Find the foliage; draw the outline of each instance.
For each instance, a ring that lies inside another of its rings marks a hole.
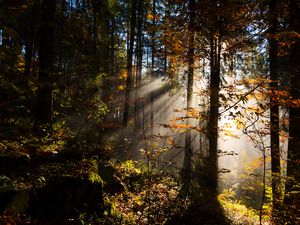
[[[180,199],[179,194],[179,190],[180,188],[172,177],[166,174],[158,173],[154,171],[146,171],[144,166],[139,163],[131,161],[126,161],[122,163],[113,162],[116,169],[116,174],[125,187],[124,191],[111,195],[106,195],[106,201],[107,209],[106,214],[102,221],[103,223],[108,224],[165,224],[170,217],[174,214],[180,214],[184,208],[186,208],[188,204],[185,199]]]
[[[251,162],[244,165],[243,169],[237,182],[233,184],[231,188],[222,190],[224,191],[218,196],[219,200],[223,206],[225,211],[228,216],[233,222],[233,224],[259,224],[259,214],[263,199],[263,190],[264,186],[263,182],[265,182],[265,192],[264,203],[262,207],[263,216],[262,218],[264,223],[268,224],[270,221],[272,209],[272,191],[269,170],[266,176],[267,177],[266,181],[263,181],[262,161],[261,158],[257,158],[257,159]],[[267,167],[270,162],[270,157],[267,160]]]
[[[225,212],[227,217],[231,220],[233,225],[255,225],[259,224],[259,214],[258,210],[256,210],[243,204],[240,200],[235,200],[236,198],[234,191],[230,189],[225,189],[220,195],[219,193],[218,199],[220,202]],[[265,217],[264,219],[264,223],[262,224],[269,224],[269,217]]]
[[[7,188],[26,190],[44,186],[51,177],[59,175],[85,176],[92,183],[103,183],[95,158],[106,158],[116,152],[141,149],[135,158],[146,158],[146,163],[129,160],[122,163],[116,160],[109,161],[115,180],[123,189],[113,194],[107,194],[106,203],[108,208],[104,220],[109,223],[146,224],[164,224],[172,214],[179,214],[189,204],[189,200],[181,198],[176,178],[162,172],[176,158],[181,160],[184,150],[186,163],[194,170],[194,161],[198,162],[202,174],[213,172],[200,181],[190,181],[188,189],[195,200],[206,197],[199,184],[209,182],[211,177],[217,185],[218,173],[230,173],[227,169],[217,170],[218,156],[238,154],[232,150],[224,151],[217,148],[218,132],[222,131],[228,138],[241,138],[229,129],[239,128],[254,145],[257,152],[263,155],[263,165],[260,159],[244,167],[242,175],[231,191],[221,194],[220,200],[234,221],[256,223],[258,210],[264,197],[263,211],[267,221],[271,211],[272,194],[270,176],[276,177],[268,171],[270,164],[269,154],[275,155],[269,147],[269,137],[273,126],[270,122],[270,110],[278,108],[286,110],[284,118],[277,121],[282,125],[276,135],[283,141],[289,137],[289,152],[284,167],[288,167],[288,178],[285,182],[287,200],[299,189],[297,170],[299,166],[298,143],[298,122],[300,102],[299,91],[299,64],[297,60],[299,51],[299,6],[295,0],[279,1],[275,15],[270,8],[267,1],[240,1],[126,0],[77,1],[39,0],[1,0],[0,16],[0,167],[4,175],[0,177],[1,191]],[[268,50],[273,50],[268,40],[278,42],[274,58],[278,57],[275,70],[278,78],[271,80],[273,68]],[[171,108],[185,103],[178,100],[190,94],[194,97],[193,107],[187,106],[180,109]],[[97,217],[81,211],[81,223],[101,223]],[[26,195],[15,197],[11,207],[26,208]],[[134,145],[122,143],[124,134],[135,137]],[[170,119],[163,109],[171,109],[180,115]],[[230,119],[221,129],[217,121],[222,116]],[[172,160],[162,162],[168,151],[172,153]],[[56,6],[52,17],[48,7],[51,3]],[[273,14],[278,22],[268,21]],[[127,114],[129,123],[122,123]],[[156,128],[156,121],[165,129]],[[3,216],[9,224],[11,218]],[[279,89],[269,87],[274,83]],[[184,146],[182,136],[186,134]],[[198,136],[201,142],[198,150]],[[46,114],[47,121],[42,121]],[[280,187],[282,196],[284,188]],[[277,22],[278,26],[272,31]]]

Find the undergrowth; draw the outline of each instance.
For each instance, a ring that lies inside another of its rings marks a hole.
[[[130,161],[132,160],[121,163],[113,161],[112,163],[116,169],[115,175],[119,181],[124,187],[124,191],[113,194],[105,194],[106,211],[104,217],[101,222],[104,224],[124,224],[133,225],[137,224],[141,225],[146,224],[164,224],[175,214],[179,214],[187,208],[189,201],[179,197],[180,187],[177,183],[176,179],[170,175],[152,170],[150,171],[141,163]]]
[[[234,191],[233,191],[229,189],[225,189],[220,195],[219,193],[218,199],[221,204],[223,208],[227,218],[231,221],[232,225],[256,225],[260,224],[259,221],[259,211],[247,206],[241,201],[236,198]],[[269,224],[270,218],[267,214],[262,219],[262,224],[266,225]]]

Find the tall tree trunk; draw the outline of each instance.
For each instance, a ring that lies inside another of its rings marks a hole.
[[[287,179],[285,195],[285,205],[289,210],[285,210],[293,217],[288,219],[290,220],[297,219],[300,213],[300,190],[299,186],[300,180],[300,153],[299,149],[300,143],[300,105],[292,105],[289,110],[289,133],[288,152],[287,175]],[[296,100],[300,100],[300,66],[299,62],[300,54],[300,42],[299,38],[295,34],[294,41],[290,49],[290,91],[290,95],[292,99]],[[298,34],[300,33],[300,8],[299,1],[295,0],[290,0],[290,29],[291,33]]]
[[[104,80],[103,96],[103,100],[105,103],[109,103],[110,97],[110,78],[111,74],[110,73],[111,69],[110,68],[110,53],[109,40],[108,42],[109,35],[108,37],[110,27],[108,19],[105,19],[102,23],[104,24],[103,25],[101,29],[101,34],[100,47],[99,45],[100,51],[100,71],[105,74]],[[104,15],[104,18],[108,18],[110,17],[108,15]]]
[[[60,4],[59,17],[59,18],[58,22],[61,24],[59,28],[58,35],[58,51],[57,62],[58,66],[57,71],[59,71],[62,75],[63,73],[63,78],[61,82],[61,85],[62,83],[64,93],[66,93],[67,87],[67,74],[65,70],[65,57],[64,50],[65,52],[63,41],[65,29],[65,26],[63,25],[66,19],[65,17],[65,13],[67,9],[66,2],[66,0],[62,0]]]
[[[208,133],[209,141],[209,173],[208,182],[209,186],[215,195],[217,193],[218,177],[217,153],[218,151],[217,147],[218,137],[218,121],[219,115],[218,111],[220,103],[219,101],[220,83],[220,62],[221,44],[220,37],[216,31],[212,36],[210,42],[210,68],[211,72],[210,79],[210,99],[209,120],[208,129],[209,135]]]
[[[131,6],[131,11],[130,28],[129,43],[129,47],[127,51],[127,75],[126,84],[125,99],[124,116],[123,121],[123,125],[125,128],[128,124],[129,118],[130,102],[131,98],[132,82],[132,70],[133,50],[135,37],[136,19],[136,6],[137,0],[133,0]]]
[[[26,22],[26,27],[25,54],[25,64],[24,75],[28,77],[31,73],[32,69],[32,60],[34,56],[34,49],[35,42],[36,32],[34,28],[36,23],[37,16],[36,14],[38,10],[37,3],[35,2],[34,1],[32,7],[31,5],[28,11],[28,18]]]
[[[56,6],[56,0],[42,0],[42,18],[40,30],[39,55],[39,75],[38,79],[39,83],[37,98],[36,115],[36,125],[40,125],[44,126],[52,122],[52,84],[53,58],[54,55],[53,50],[53,43],[54,25]]]
[[[155,30],[156,20],[156,0],[153,0],[152,5],[152,15],[153,17],[152,22],[151,45],[151,52],[152,50],[151,59],[151,73],[150,82],[152,82],[154,81],[155,57],[155,38],[156,34]],[[152,130],[154,123],[154,95],[153,91],[151,91],[150,96],[150,124],[151,130]]]
[[[6,71],[9,67],[9,63],[8,46],[8,41],[9,37],[7,33],[7,29],[4,25],[2,28],[2,42],[1,51],[3,55],[0,59],[1,60],[0,62],[3,70]]]
[[[143,2],[142,0],[138,0],[138,23],[137,28],[138,26],[137,41],[137,45],[136,49],[137,55],[137,66],[136,83],[136,87],[135,106],[135,129],[139,129],[141,128],[141,124],[140,105],[140,90],[142,78],[142,73],[143,53],[143,43],[142,32],[143,28],[144,12]]]
[[[278,49],[278,42],[275,36],[277,32],[278,26],[277,18],[278,16],[278,8],[276,0],[270,0],[269,3],[269,42],[270,78],[270,87],[271,91],[270,102],[270,128],[271,156],[272,178],[272,183],[273,205],[273,219],[276,220],[276,215],[279,209],[280,201],[280,174],[281,170],[280,163],[279,135],[279,116],[278,93],[278,55],[277,57]]]
[[[187,105],[186,109],[187,111],[187,115],[186,124],[189,125],[191,124],[191,120],[188,113],[192,108],[193,83],[194,71],[194,39],[195,17],[195,0],[190,0],[189,3],[189,11],[190,15],[189,28],[189,39],[188,60],[188,74],[187,95]],[[188,185],[191,179],[192,165],[192,155],[193,151],[192,146],[191,130],[187,132],[186,131],[185,140],[185,152],[184,156],[183,175],[183,182],[187,185]]]
[[[31,40],[27,40],[25,46],[25,64],[24,75],[29,76],[31,71],[32,60],[33,52],[33,42]]]
[[[110,72],[113,77],[115,74],[116,69],[115,68],[115,36],[116,22],[114,17],[112,15],[111,20],[111,22],[112,26],[111,24],[110,35],[110,66],[111,64]]]
[[[106,103],[110,102],[109,101],[110,86],[109,77],[111,71],[110,64],[110,56],[111,58],[110,49],[111,51],[109,38],[110,30],[110,22],[111,16],[109,10],[106,5],[105,1],[100,1],[94,0],[92,1],[93,11],[93,39],[95,47],[94,51],[95,59],[95,73],[97,74],[100,72],[105,74],[103,81],[102,100]]]

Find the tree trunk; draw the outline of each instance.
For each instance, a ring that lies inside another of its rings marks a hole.
[[[115,36],[116,22],[114,17],[112,15],[111,20],[111,22],[112,26],[111,24],[110,35],[110,66],[111,64],[110,72],[113,77],[115,74],[116,69],[115,68]]]
[[[280,163],[279,135],[279,113],[278,98],[277,94],[278,90],[278,55],[277,57],[278,49],[278,42],[275,36],[278,28],[277,15],[278,15],[277,2],[276,0],[271,0],[269,3],[269,57],[270,63],[269,67],[270,71],[270,87],[271,91],[270,102],[270,127],[271,157],[272,179],[273,206],[273,219],[276,220],[276,213],[278,212],[280,203],[280,174],[281,170]]]
[[[156,34],[155,29],[156,21],[155,23],[156,17],[156,0],[153,0],[152,5],[152,17],[153,15],[152,24],[152,31],[151,36],[152,40],[151,41],[151,52],[152,50],[151,59],[151,72],[150,83],[154,81],[155,57],[155,38]],[[151,91],[150,96],[150,126],[152,131],[154,130],[152,130],[154,123],[154,98],[153,94],[154,95],[153,91]]]
[[[289,110],[289,135],[288,152],[287,175],[287,180],[285,194],[285,205],[289,210],[285,210],[293,217],[287,219],[291,220],[296,219],[299,214],[300,204],[300,190],[299,186],[300,180],[300,153],[299,149],[300,143],[300,105],[292,105]],[[300,99],[300,66],[299,62],[300,54],[300,42],[299,37],[294,36],[294,42],[290,49],[290,96],[293,100]],[[290,0],[290,32],[300,33],[300,6],[298,0]]]
[[[142,0],[138,0],[138,24],[137,43],[136,51],[137,53],[137,66],[136,81],[136,85],[135,104],[135,129],[139,129],[142,127],[141,124],[142,118],[141,120],[140,109],[140,90],[142,78],[142,73],[143,53],[143,47],[142,32],[144,16],[143,2]]]
[[[105,75],[104,79],[103,80],[104,85],[103,90],[103,100],[105,103],[109,103],[110,97],[109,98],[111,89],[110,84],[110,70],[111,72],[110,65],[110,50],[108,38],[109,31],[110,27],[108,19],[104,19],[106,20],[102,21],[103,24],[101,28],[101,37],[99,49],[100,51],[100,63],[99,61],[100,67],[100,72],[104,73]],[[103,18],[109,18],[109,16],[104,14]]]
[[[38,7],[36,2],[33,2],[33,3],[32,7],[31,5],[28,11],[28,20],[27,18],[26,23],[25,50],[25,64],[24,75],[28,77],[31,73],[32,69],[32,60],[34,56],[34,46],[36,42],[35,38],[36,36],[36,31],[34,28],[36,24]]]
[[[40,30],[39,55],[39,75],[38,79],[39,83],[37,98],[36,117],[36,125],[44,126],[52,122],[52,84],[53,58],[53,43],[54,25],[56,6],[56,0],[42,0],[42,18]]]
[[[94,51],[95,63],[95,73],[98,74],[99,72],[105,75],[103,79],[102,100],[106,103],[110,102],[109,101],[110,87],[110,83],[109,78],[111,70],[110,65],[110,61],[111,57],[110,50],[111,50],[109,37],[110,31],[110,22],[111,16],[109,10],[106,5],[105,1],[100,1],[94,0],[92,1],[93,11],[93,40],[95,47]]]
[[[133,50],[135,37],[136,19],[136,6],[137,0],[133,0],[131,6],[131,11],[130,28],[129,43],[129,47],[127,51],[127,75],[126,84],[125,99],[124,116],[123,121],[123,125],[125,128],[128,124],[129,118],[130,102],[131,98],[132,82],[132,70]]]
[[[32,60],[33,52],[33,42],[29,40],[27,40],[25,46],[25,64],[24,75],[29,76],[31,71]]]
[[[194,0],[190,0],[189,5],[190,20],[189,23],[189,39],[188,60],[188,74],[187,95],[187,106],[186,108],[187,112],[192,109],[193,84],[194,70],[194,38],[195,16],[195,2]],[[192,156],[193,152],[192,145],[191,131],[190,129],[187,133],[186,131],[185,140],[185,153],[184,157],[183,174],[183,180],[184,184],[188,185],[191,179],[192,165]],[[189,116],[188,112],[187,115],[186,124],[190,126],[191,122]]]
[[[1,53],[4,55],[1,57],[0,58],[1,61],[0,61],[3,71],[6,71],[9,67],[9,62],[8,45],[8,41],[9,37],[7,33],[7,30],[5,26],[3,26],[2,28],[1,26],[2,32],[2,40]]]
[[[218,151],[217,147],[218,137],[218,121],[219,115],[218,111],[219,107],[220,77],[220,62],[221,44],[220,37],[216,32],[212,34],[210,46],[210,68],[211,72],[210,81],[210,99],[209,120],[208,129],[209,135],[208,133],[209,141],[209,169],[208,184],[215,195],[217,193],[218,177],[217,153]]]

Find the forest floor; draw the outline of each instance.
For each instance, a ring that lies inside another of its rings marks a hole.
[[[171,209],[166,211],[171,211],[170,215],[166,215],[162,212],[158,212],[165,216],[169,217],[164,224],[169,225],[229,225],[231,224],[228,218],[226,218],[224,211],[216,196],[212,196],[210,191],[198,184],[196,180],[201,180],[198,174],[194,177],[197,177],[192,183],[188,194],[179,190],[176,203],[168,201],[164,202],[164,199],[160,199],[160,196],[168,192],[168,196],[174,187],[168,187],[169,184],[165,184],[163,180],[160,180],[159,176],[168,177],[177,177],[178,180],[178,174],[180,174],[180,168],[176,168],[177,174],[172,174],[164,173],[162,176],[160,173],[152,172],[150,176],[154,176],[150,182],[152,182],[150,186],[159,188],[156,190],[150,190],[152,189],[143,183],[136,186],[143,185],[144,190],[149,188],[149,193],[152,192],[152,198],[157,200],[150,200],[155,202],[150,203],[153,208],[157,207],[159,208],[158,204],[163,204]],[[114,139],[120,140],[116,143],[114,151],[120,151],[115,153],[116,157],[125,162],[130,161],[134,158],[139,160],[133,162],[142,162],[146,163],[145,155],[137,151],[137,147],[143,138],[141,134],[136,133],[136,136],[127,134],[126,138],[121,135]],[[166,185],[164,190],[161,191],[158,189],[164,185]],[[135,195],[141,197],[143,194],[137,192]],[[155,166],[155,161],[151,161],[152,166]],[[128,213],[126,212],[122,214],[125,218]],[[138,207],[137,207],[136,211],[144,210]],[[186,198],[188,203],[183,207]],[[178,183],[176,188],[182,188]],[[146,181],[150,177],[144,177]],[[174,211],[172,208],[180,208]],[[163,224],[156,222],[152,224]],[[120,205],[119,201],[116,205]],[[145,223],[149,225],[153,223]],[[121,141],[120,139],[126,139]],[[128,185],[132,187],[132,184]],[[132,197],[133,200],[136,197]],[[158,217],[158,215],[153,215]],[[165,209],[160,210],[164,211]]]
[[[207,198],[208,199],[202,198],[203,199],[198,201],[194,201],[181,216],[173,216],[171,220],[166,224],[171,225],[229,225],[231,224],[229,220],[227,219],[225,215],[222,207],[218,201],[217,198],[209,198],[211,197]]]
[[[44,187],[51,178],[58,177],[64,175],[75,177],[78,176],[84,177],[97,172],[104,181],[103,198],[106,209],[106,219],[102,220],[100,214],[99,220],[95,218],[92,224],[155,224],[178,225],[227,225],[232,224],[226,216],[222,207],[216,196],[211,198],[210,192],[195,181],[191,184],[190,191],[187,195],[181,190],[181,186],[178,179],[179,170],[177,170],[177,175],[171,175],[163,171],[148,170],[145,163],[145,159],[135,160],[135,161],[125,157],[141,157],[137,155],[136,149],[132,152],[129,150],[137,146],[137,142],[143,139],[140,135],[132,136],[120,141],[120,136],[113,140],[118,140],[112,147],[111,151],[117,150],[122,152],[126,150],[123,160],[109,159],[103,160],[106,156],[102,155],[95,156],[95,152],[90,155],[67,154],[33,155],[29,158],[25,157],[15,158],[1,158],[0,164],[1,174],[9,178],[18,190],[37,190]],[[83,199],[76,199],[76,191],[85,188],[82,184],[86,185],[88,183],[81,183],[74,179],[69,182],[75,182],[79,189],[71,189],[65,188],[69,181],[58,184],[64,186],[62,191],[57,185],[50,187],[50,191],[53,190],[58,193],[51,198],[58,199],[63,203],[58,207],[62,207],[75,204]],[[16,206],[26,208],[28,199],[25,198],[21,204]],[[83,214],[84,211],[79,214],[85,220],[90,220],[89,214]],[[108,167],[104,168],[98,162],[102,160]],[[98,164],[98,171],[94,168],[96,160]],[[59,198],[70,195],[65,201]],[[147,222],[148,215],[151,215],[151,222]],[[46,224],[59,224],[56,217],[55,222]],[[42,202],[43,208],[47,202]],[[198,177],[199,182],[204,179]],[[77,224],[75,219],[73,223],[67,224]],[[139,222],[145,219],[145,223]]]
[[[50,191],[55,191],[56,195],[52,195],[52,199],[60,201],[59,205],[53,201],[53,208],[65,209],[75,204],[81,204],[84,197],[78,199],[77,191],[86,189],[82,184],[87,185],[89,180],[95,179],[92,175],[99,175],[104,182],[103,197],[102,201],[106,208],[104,214],[105,220],[101,219],[102,215],[97,218],[91,217],[83,211],[78,211],[79,215],[77,222],[87,220],[86,222],[93,218],[93,224],[156,224],[179,225],[226,225],[230,223],[224,214],[222,207],[216,197],[210,197],[209,191],[196,185],[191,195],[182,194],[180,190],[181,186],[179,181],[180,167],[173,167],[173,175],[156,167],[161,161],[155,159],[156,155],[154,153],[147,156],[140,150],[145,147],[146,135],[141,131],[130,131],[117,128],[112,130],[107,129],[101,144],[101,149],[90,152],[82,152],[79,144],[67,150],[63,148],[61,152],[44,152],[29,146],[20,150],[25,151],[17,157],[0,157],[0,164],[1,174],[7,177],[18,191],[28,190],[33,192],[44,187],[52,178],[64,176],[69,177],[89,177],[82,183],[76,179],[63,182],[59,181],[58,185],[50,186]],[[47,224],[58,224],[57,219],[61,216],[54,211]],[[25,196],[22,204],[16,206],[26,213],[29,198]],[[78,188],[68,189],[68,182],[73,182]],[[147,166],[147,161],[151,157],[151,171]],[[100,166],[101,161],[110,166],[104,168]],[[39,204],[48,207],[44,198]],[[7,202],[14,201],[13,195]],[[52,219],[56,217],[55,222],[51,223]],[[97,165],[99,169],[95,169],[95,161]],[[59,187],[63,184],[63,189]],[[87,195],[90,190],[86,190]],[[144,218],[145,223],[141,222]]]

